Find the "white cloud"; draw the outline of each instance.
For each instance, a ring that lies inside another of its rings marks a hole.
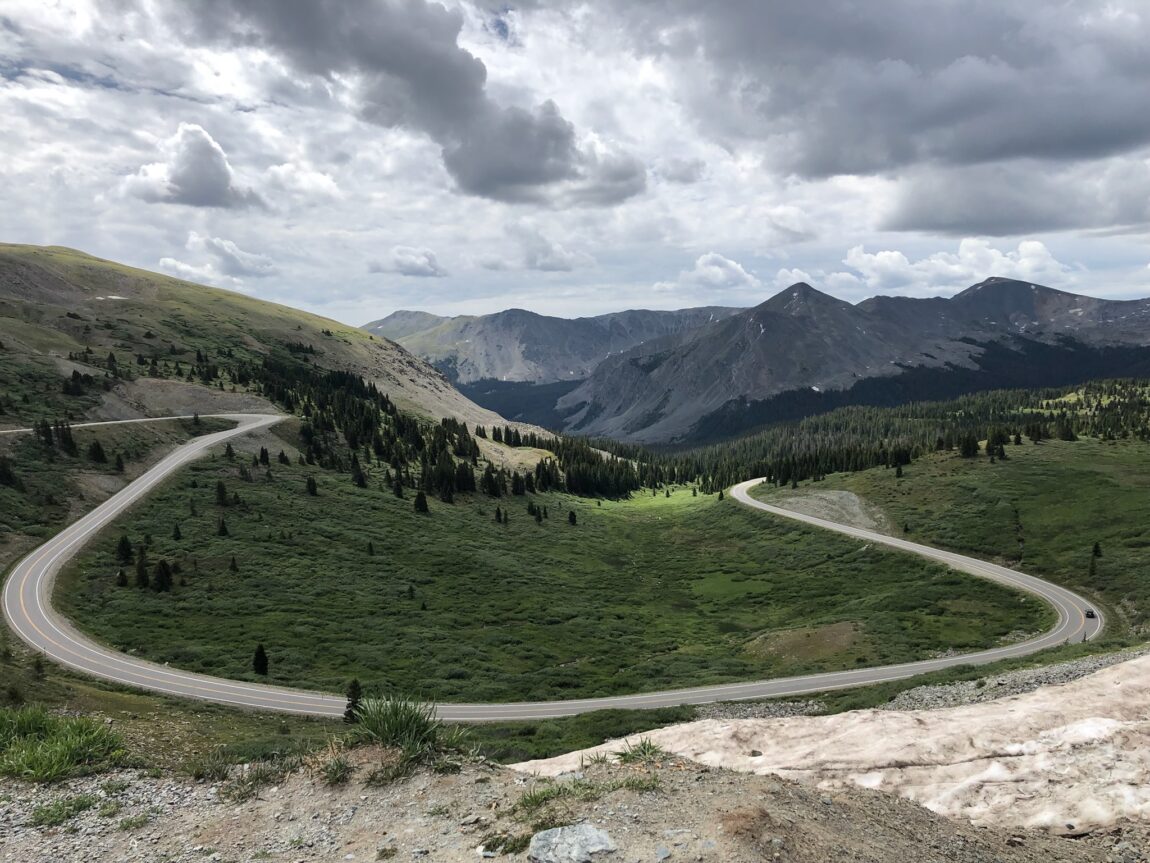
[[[404,276],[426,278],[441,278],[448,275],[447,271],[440,265],[433,250],[400,245],[392,248],[387,258],[383,261],[370,261],[367,270],[372,273],[396,273]]]
[[[593,265],[595,261],[590,255],[568,249],[558,242],[550,240],[537,230],[520,225],[513,227],[507,232],[521,244],[523,264],[526,269],[547,272],[568,272],[579,268]]]
[[[201,125],[182,122],[174,135],[161,144],[162,161],[145,164],[134,174],[123,181],[122,189],[125,193],[153,203],[174,203],[200,207],[239,208],[263,205],[262,199],[252,190],[239,185],[228,159],[222,148]]]
[[[189,251],[207,253],[215,259],[215,264],[223,275],[240,278],[245,276],[261,278],[276,275],[278,270],[273,261],[265,255],[247,252],[239,248],[234,241],[201,235],[193,231],[189,235],[186,247]]]
[[[267,172],[269,185],[275,189],[299,196],[305,199],[315,201],[338,201],[344,197],[337,183],[330,174],[316,170],[309,166],[292,163],[285,163],[271,166]]]
[[[842,262],[854,271],[869,290],[878,293],[889,291],[923,293],[943,293],[962,288],[991,276],[1001,276],[1053,286],[1066,285],[1074,271],[1071,267],[1057,260],[1041,240],[1023,240],[1014,250],[1003,251],[993,247],[987,239],[967,238],[960,242],[957,252],[938,252],[911,262],[901,251],[886,250],[869,254],[861,244],[850,249]]]
[[[738,263],[715,252],[710,252],[698,257],[692,270],[681,272],[678,281],[680,285],[714,290],[723,289],[758,289],[761,285],[760,280]]]

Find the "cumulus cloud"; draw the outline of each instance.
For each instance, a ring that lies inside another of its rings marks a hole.
[[[339,201],[343,195],[338,185],[331,175],[308,166],[288,162],[272,166],[267,172],[269,187],[313,201]]]
[[[421,278],[441,278],[448,275],[447,271],[440,265],[433,251],[429,249],[398,245],[393,247],[385,260],[368,262],[368,271],[372,273],[395,273],[406,276]]]
[[[549,99],[533,109],[497,104],[486,91],[486,65],[458,44],[463,18],[461,11],[423,0],[315,0],[286,3],[281,0],[204,0],[171,10],[184,28],[210,44],[258,46],[281,57],[300,74],[319,77],[334,87],[344,87],[361,118],[384,127],[403,127],[422,131],[441,146],[444,164],[460,189],[469,194],[510,202],[550,203],[560,205],[613,205],[640,193],[647,186],[644,165],[627,154],[602,152],[600,147],[580,141],[574,127]]]
[[[1058,260],[1042,242],[1035,240],[1021,241],[1014,249],[1000,250],[983,238],[964,238],[954,252],[940,251],[913,261],[897,249],[867,252],[862,245],[850,248],[843,261],[851,271],[828,274],[823,280],[834,280],[837,288],[849,287],[852,283],[870,293],[889,293],[929,295],[950,293],[991,276],[999,276],[1052,286],[1064,286],[1073,280],[1074,268]]]
[[[123,180],[122,189],[125,193],[153,203],[173,203],[199,207],[240,208],[263,205],[262,199],[252,190],[239,185],[228,159],[222,148],[202,126],[182,122],[174,135],[161,144],[162,160],[144,165],[136,173]]]
[[[228,276],[237,277],[251,277],[262,278],[278,274],[278,270],[271,258],[265,255],[244,251],[233,241],[199,234],[193,231],[189,235],[186,247],[189,251],[206,253],[213,259],[220,272]]]
[[[565,272],[592,265],[596,262],[590,255],[566,248],[561,244],[551,240],[535,229],[523,226],[515,226],[507,232],[521,244],[523,265],[526,269],[548,272]]]
[[[279,274],[279,270],[269,256],[243,250],[233,241],[191,231],[184,248],[198,259],[200,263],[192,263],[169,256],[162,257],[158,263],[162,270],[187,280],[238,289],[243,287],[245,278],[263,278]]]
[[[744,290],[758,290],[762,284],[758,277],[748,271],[740,264],[718,253],[710,252],[698,257],[692,269],[681,271],[676,282],[670,283],[660,283],[655,286],[655,290],[666,291],[685,289],[701,289],[710,292],[726,292]]]

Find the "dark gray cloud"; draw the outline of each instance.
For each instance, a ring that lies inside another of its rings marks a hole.
[[[550,100],[533,110],[498,105],[487,96],[485,64],[457,44],[463,16],[438,4],[416,0],[204,0],[174,9],[175,22],[185,38],[227,45],[256,45],[279,55],[301,74],[350,82],[360,117],[385,127],[405,127],[424,132],[442,146],[445,165],[463,192],[503,201],[569,204],[612,205],[644,190],[646,171],[636,159],[616,156],[608,159],[579,147],[574,129]]]
[[[807,177],[884,172],[926,162],[956,165],[985,163],[1023,157],[1074,161],[1120,154],[1150,143],[1150,113],[1145,107],[1150,78],[1150,17],[1140,1],[1085,0],[1037,9],[1033,3],[1012,0],[991,4],[968,0],[941,0],[926,7],[916,0],[864,3],[847,0],[797,4],[784,0],[736,0],[702,7],[687,0],[629,0],[616,6],[617,13],[628,18],[640,50],[671,57],[682,64],[685,91],[703,128],[720,137],[744,137],[760,142],[772,167]],[[703,73],[693,62],[705,57]]]
[[[154,203],[173,203],[199,207],[242,208],[264,205],[262,199],[252,190],[239,185],[224,151],[205,129],[198,125],[182,123],[173,137],[164,143],[164,160],[142,166],[137,173],[125,179],[122,186],[126,193]]]
[[[1038,160],[1015,161],[1009,163],[937,168],[913,171],[902,181],[892,209],[881,227],[890,231],[915,230],[960,236],[981,235],[1010,236],[1046,231],[1146,226],[1150,221],[1150,160],[1110,160],[1102,164],[1053,170]]]

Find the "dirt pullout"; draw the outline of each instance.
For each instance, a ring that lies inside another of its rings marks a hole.
[[[771,719],[709,720],[668,727],[643,735],[665,749],[704,764],[791,778],[827,790],[855,786],[887,791],[915,801],[936,812],[985,824],[1040,828],[1068,832],[1112,824],[1121,819],[1150,819],[1150,656],[1146,656],[1110,667],[1075,681],[992,702],[933,711],[857,711],[830,716]],[[515,766],[524,772],[552,775],[573,769],[596,752],[621,749],[621,741],[581,752]]]
[[[849,491],[833,490],[802,489],[793,491],[783,490],[767,502],[774,505],[808,515],[883,533],[894,533],[894,526],[884,512],[878,507]]]
[[[1036,833],[981,829],[943,819],[908,801],[856,788],[827,793],[775,778],[740,774],[670,758],[643,765],[589,765],[578,775],[559,780],[568,793],[555,793],[555,785],[487,764],[468,763],[452,774],[426,772],[377,788],[363,783],[373,765],[370,755],[351,753],[359,768],[346,785],[330,788],[305,771],[264,786],[247,802],[225,802],[228,786],[149,777],[140,772],[75,780],[58,787],[0,782],[0,860],[25,862],[66,860],[129,863],[273,860],[380,860],[477,861],[481,844],[497,859],[524,860],[530,835],[547,828],[584,823],[605,831],[618,851],[595,860],[727,863],[851,861],[855,863],[1072,863],[1103,863],[1120,838],[1109,836],[1083,843]],[[58,828],[32,826],[34,808],[79,793],[95,795],[91,807]],[[523,794],[549,787],[556,799],[531,807]],[[497,855],[489,849],[498,842],[511,842],[511,850]]]
[[[163,379],[139,378],[129,382],[122,382],[105,395],[103,403],[92,411],[88,419],[99,421],[194,414],[233,413],[281,413],[280,409],[260,396],[249,393],[221,391],[196,384]]]

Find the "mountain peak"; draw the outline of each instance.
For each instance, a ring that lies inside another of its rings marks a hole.
[[[797,282],[779,292],[758,306],[754,311],[760,310],[792,315],[809,313],[815,310],[851,305],[804,282]]]

